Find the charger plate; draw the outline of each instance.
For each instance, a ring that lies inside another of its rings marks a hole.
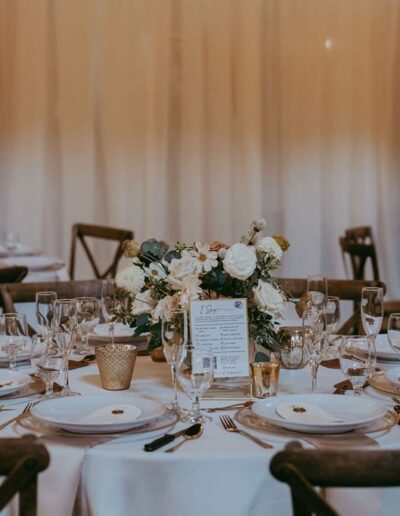
[[[254,430],[271,434],[290,437],[298,437],[304,440],[304,433],[285,429],[277,426],[271,423],[265,419],[255,414],[251,408],[243,408],[236,413],[235,418],[238,422]],[[398,421],[398,416],[392,410],[387,410],[383,416],[374,422],[353,430],[349,432],[336,434],[312,434],[323,440],[324,438],[328,443],[334,436],[335,442],[339,439],[346,440],[349,435],[363,436],[364,434],[375,433],[385,433],[391,429]],[[309,439],[310,435],[306,437]]]
[[[399,396],[400,394],[400,385],[392,382],[387,378],[383,372],[379,372],[372,377],[369,381],[369,385],[379,391],[387,394]]]

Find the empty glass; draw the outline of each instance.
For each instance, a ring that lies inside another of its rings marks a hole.
[[[34,374],[37,374],[37,363],[39,362],[40,358],[46,355],[48,347],[48,338],[41,335],[34,335],[31,340],[30,363]]]
[[[184,347],[177,371],[178,380],[182,388],[192,401],[192,407],[190,412],[181,418],[182,421],[193,423],[203,423],[212,419],[200,412],[200,398],[211,385],[213,381],[214,373],[214,357],[212,351],[212,347],[204,344],[200,346],[195,345],[189,341]]]
[[[75,299],[59,299],[54,302],[54,314],[53,327],[54,331],[62,331],[71,334],[71,335],[75,333],[77,328],[77,303]]]
[[[26,314],[7,313],[0,315],[0,335],[2,335],[1,342],[1,348],[7,354],[9,361],[9,370],[16,370],[17,355],[23,350],[27,343],[28,339],[28,331]]]
[[[388,326],[387,333],[389,343],[391,347],[395,352],[400,353],[400,313],[392,313],[389,318],[388,322]]]
[[[306,310],[303,315],[304,340],[308,354],[312,377],[312,392],[316,391],[318,369],[325,353],[325,340],[324,336],[325,328],[325,313],[313,310]]]
[[[355,395],[360,395],[365,383],[370,377],[370,372],[376,360],[375,349],[373,343],[374,338],[371,336],[350,336],[344,338],[340,350],[340,363],[341,369],[344,374],[351,382],[353,389]]]
[[[3,233],[2,238],[2,242],[7,251],[9,256],[12,256],[15,252],[19,246],[20,240],[19,234],[13,231],[9,230],[8,230]]]
[[[72,347],[73,334],[65,332],[56,331],[53,335],[53,340],[56,344],[55,348],[62,354],[63,360],[64,386],[61,392],[61,396],[76,396],[81,394],[71,390],[69,386],[69,358]]]
[[[97,299],[93,297],[76,297],[77,307],[77,315],[78,331],[80,336],[81,342],[80,346],[76,346],[77,353],[85,355],[90,354],[90,349],[88,343],[88,336],[99,323],[99,304]]]
[[[46,352],[36,361],[36,371],[38,376],[45,382],[46,390],[43,397],[47,399],[57,397],[60,395],[54,393],[53,385],[55,380],[59,377],[64,369],[65,362],[63,349],[60,348],[54,339],[50,339]]]
[[[162,319],[162,338],[164,354],[170,368],[172,377],[173,389],[174,389],[173,400],[169,407],[172,411],[173,410],[180,414],[182,411],[178,404],[177,387],[177,367],[182,356],[183,348],[187,342],[188,338],[188,327],[187,314],[186,310],[173,310]]]
[[[52,324],[54,316],[54,303],[57,299],[57,293],[52,291],[45,291],[41,292],[37,292],[35,298],[35,308],[36,316],[38,327],[38,333],[43,336],[48,336],[52,328]]]
[[[109,327],[109,332],[111,344],[115,343],[114,342],[114,328],[115,324],[114,311],[116,307],[117,303],[116,292],[116,285],[115,280],[110,279],[102,281],[102,293],[101,298],[102,314],[105,321]]]
[[[328,293],[327,279],[321,275],[312,275],[307,277],[307,293],[309,297],[310,308],[314,308],[318,310],[323,310],[325,307],[326,300]]]
[[[361,302],[361,312],[363,328],[367,336],[368,335],[372,335],[376,337],[379,333],[383,322],[383,308],[384,302],[383,300],[384,296],[383,289],[379,287],[365,287],[362,289]]]

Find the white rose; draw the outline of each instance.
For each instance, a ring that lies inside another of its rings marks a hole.
[[[253,246],[248,246],[241,243],[236,243],[227,250],[223,263],[224,270],[232,277],[241,280],[245,280],[253,274],[256,266],[256,255]]]
[[[276,289],[270,284],[259,279],[257,287],[253,288],[254,300],[259,310],[268,314],[274,317],[282,317],[284,314],[284,309],[285,305],[283,296],[282,296],[281,292]]]
[[[197,266],[197,260],[186,251],[183,250],[182,257],[178,259],[176,258],[172,259],[169,267],[169,271],[170,275],[175,279],[180,280],[186,276],[195,273]]]
[[[145,275],[142,269],[136,265],[132,265],[118,272],[116,276],[116,283],[118,287],[124,289],[130,293],[135,294],[144,286],[145,280]]]
[[[279,245],[273,237],[268,236],[259,240],[256,244],[256,249],[263,252],[279,261],[282,257],[283,251]]]
[[[132,315],[136,316],[145,313],[149,313],[154,307],[158,302],[152,298],[150,289],[145,291],[137,294],[135,299],[132,305],[131,311]]]
[[[158,302],[152,313],[153,322],[156,322],[170,315],[172,309],[172,305],[173,299],[171,296],[167,295],[167,296],[158,301]]]

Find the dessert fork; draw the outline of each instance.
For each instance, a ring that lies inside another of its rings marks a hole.
[[[243,430],[238,428],[230,416],[220,416],[220,420],[225,430],[229,432],[239,433],[241,435],[246,437],[251,440],[255,443],[264,448],[270,449],[274,447],[273,446],[261,440],[249,433]]]
[[[38,401],[34,401],[36,402],[31,402],[27,403],[27,404],[21,413],[14,417],[1,424],[0,425],[0,430],[4,429],[6,427],[10,424],[28,415],[30,410]]]

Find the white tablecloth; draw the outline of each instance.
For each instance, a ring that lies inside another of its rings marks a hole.
[[[149,440],[130,436],[89,447],[79,439],[43,439],[51,455],[50,468],[40,475],[39,516],[71,516],[78,493],[81,506],[75,512],[85,515],[98,516],[218,516],[226,514],[232,516],[263,516],[270,514],[286,516],[292,513],[288,487],[274,479],[269,472],[269,463],[273,455],[292,439],[287,437],[263,434],[262,437],[275,446],[273,450],[265,450],[239,435],[229,434],[222,429],[217,414],[213,414],[213,422],[205,424],[205,433],[200,439],[186,443],[175,454],[164,454],[163,449],[150,453],[143,452],[143,443]],[[388,516],[397,514],[400,503],[400,489],[387,489],[380,491],[341,490],[339,496],[334,497],[343,514],[366,516],[384,514]],[[169,402],[171,394],[169,371],[165,363],[154,363],[147,357],[141,357],[137,360],[130,392],[143,393],[165,402]],[[111,398],[114,393],[101,389],[97,366],[93,365],[71,372],[71,387],[83,394],[108,394]],[[310,372],[308,368],[298,371],[281,371],[280,393],[310,392]],[[321,367],[319,374],[319,392],[332,392],[334,383],[344,378],[339,371]],[[400,447],[400,427],[396,426],[387,434],[377,439],[381,448]],[[16,435],[16,428],[7,428],[0,433],[2,437]],[[203,406],[218,406],[224,402],[204,400]],[[13,412],[1,412],[0,422],[10,417]],[[181,404],[189,406],[184,394],[180,394]],[[24,406],[21,401],[18,406],[19,411]]]

